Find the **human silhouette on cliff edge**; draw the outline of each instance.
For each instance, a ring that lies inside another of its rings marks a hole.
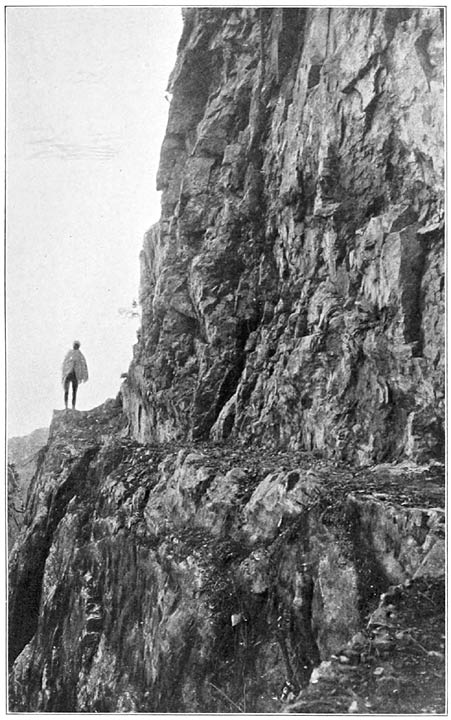
[[[74,341],[72,350],[67,353],[64,359],[62,369],[62,380],[64,388],[64,395],[65,409],[68,410],[68,403],[69,387],[72,383],[72,409],[75,409],[77,389],[79,384],[88,380],[88,370],[86,360],[80,349],[80,341]]]

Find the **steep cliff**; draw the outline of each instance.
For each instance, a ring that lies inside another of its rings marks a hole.
[[[22,526],[27,494],[31,480],[35,473],[38,465],[40,452],[45,448],[49,433],[48,428],[40,428],[26,436],[13,437],[8,439],[8,548],[11,549]]]
[[[162,195],[162,222],[146,236],[142,259],[143,328],[125,395],[135,437],[142,440],[237,437],[297,449],[318,449],[327,456],[363,463],[405,457],[425,459],[443,454],[443,125],[443,47],[441,15],[439,9],[227,9],[188,9],[170,89],[173,94],[158,179]]]
[[[25,526],[10,556],[9,615],[10,709],[25,712],[369,712],[442,712],[444,708],[444,663],[443,280],[442,18],[438,9],[197,8],[184,10],[184,29],[170,86],[172,98],[158,181],[162,194],[162,221],[147,233],[141,257],[142,326],[130,370],[117,399],[88,412],[56,412],[27,501]]]
[[[308,454],[206,444],[141,445],[129,438],[119,399],[87,413],[55,412],[48,446],[29,495],[25,530],[10,559],[10,707],[16,711],[75,712],[276,712],[303,691],[315,666],[328,675],[320,700],[325,703],[335,681],[336,712],[346,711],[356,697],[371,712],[442,711],[444,702],[443,613],[444,525],[443,478],[439,467],[383,465],[357,472],[346,466],[333,466]],[[395,612],[395,602],[414,605],[414,617]],[[305,699],[302,707],[314,712],[319,699]],[[365,619],[379,608],[373,623]],[[398,694],[386,683],[399,683]],[[350,685],[343,685],[344,670]]]

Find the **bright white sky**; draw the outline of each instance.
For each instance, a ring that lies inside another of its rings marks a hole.
[[[138,297],[139,257],[144,232],[160,217],[160,198],[155,189],[157,166],[169,108],[165,93],[182,29],[181,7],[62,7],[8,7],[7,12],[6,62],[7,94],[7,238],[7,371],[8,436],[22,435],[50,424],[53,409],[62,409],[61,363],[73,340],[78,338],[88,363],[90,380],[79,388],[77,406],[80,410],[91,408],[118,394],[121,374],[128,369],[136,336],[136,323],[118,312]]]

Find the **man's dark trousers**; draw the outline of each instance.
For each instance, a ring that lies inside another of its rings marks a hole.
[[[75,371],[73,371],[67,375],[64,382],[64,397],[65,405],[67,406],[69,391],[69,386],[72,382],[72,407],[75,408],[76,401],[76,397],[78,386],[78,381],[76,376]]]

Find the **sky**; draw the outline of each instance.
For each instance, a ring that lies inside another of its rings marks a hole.
[[[50,7],[8,7],[6,15],[6,333],[8,437],[26,434],[37,428],[49,426],[54,409],[64,408],[61,374],[61,362],[75,339],[79,340],[89,368],[89,381],[78,388],[77,409],[89,409],[118,394],[122,375],[129,368],[138,323],[123,313],[139,295],[139,254],[145,232],[160,216],[160,194],[156,192],[156,176],[169,105],[165,93],[182,29],[181,7],[132,6]]]

